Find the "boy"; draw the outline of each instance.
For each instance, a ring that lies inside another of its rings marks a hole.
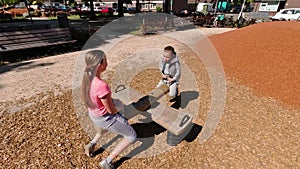
[[[176,54],[175,49],[171,46],[166,46],[164,49],[163,53],[163,57],[159,64],[159,68],[162,74],[162,78],[160,82],[158,83],[157,87],[161,86],[163,84],[168,84],[169,88],[169,90],[170,102],[175,101],[175,99],[178,94],[178,86],[181,74],[181,70],[180,65],[179,58]]]

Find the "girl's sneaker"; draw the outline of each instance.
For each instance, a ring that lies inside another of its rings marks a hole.
[[[96,144],[97,143],[90,143],[86,145],[85,148],[85,154],[89,157],[94,157],[94,151]]]
[[[108,163],[107,164],[107,160],[105,159],[103,160],[99,163],[99,164],[102,169],[115,169],[115,167],[114,167],[112,162]]]

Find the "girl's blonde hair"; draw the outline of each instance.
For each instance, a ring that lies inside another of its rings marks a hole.
[[[95,105],[91,100],[90,95],[91,83],[92,79],[96,76],[96,69],[98,66],[98,65],[102,63],[104,56],[105,58],[105,53],[101,50],[90,50],[92,51],[88,51],[85,55],[86,68],[85,68],[83,76],[81,88],[82,98],[84,103],[87,108],[94,108],[95,106]]]

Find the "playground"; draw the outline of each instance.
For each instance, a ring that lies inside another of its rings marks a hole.
[[[210,138],[205,143],[200,143],[199,138],[208,117],[212,96],[209,76],[203,63],[187,45],[168,37],[162,37],[158,35],[140,36],[133,36],[129,38],[130,46],[127,41],[120,41],[108,54],[108,69],[105,75],[107,82],[112,83],[112,76],[117,68],[119,63],[118,59],[129,56],[137,50],[147,45],[151,48],[161,48],[167,44],[172,44],[177,50],[182,62],[189,67],[190,71],[194,74],[199,94],[196,100],[200,106],[188,110],[197,114],[193,121],[200,129],[196,138],[186,138],[175,146],[162,147],[157,143],[152,143],[157,149],[168,148],[168,151],[150,156],[139,158],[118,158],[116,164],[118,169],[134,169],[138,168],[151,169],[163,168],[167,169],[230,168],[300,168],[300,145],[299,141],[300,119],[300,75],[299,71],[300,63],[299,51],[300,37],[300,22],[290,22],[268,22],[256,24],[238,29],[220,28],[199,28],[217,51],[224,69],[226,80],[226,100],[223,115],[217,127]],[[72,98],[72,80],[77,57],[81,53],[78,51],[54,56],[7,64],[0,65],[0,91],[1,95],[0,110],[0,168],[97,168],[102,158],[108,156],[108,150],[99,149],[98,154],[93,158],[87,157],[84,153],[84,147],[91,139],[79,122],[75,110]],[[156,85],[160,77],[159,69],[147,69],[132,77],[130,87],[143,94],[149,93]],[[146,134],[159,138],[167,132],[154,124],[145,125],[135,125],[141,128],[137,134]]]

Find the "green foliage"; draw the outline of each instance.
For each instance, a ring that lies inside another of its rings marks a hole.
[[[17,3],[21,2],[19,1],[21,0],[1,0],[1,2],[0,0],[1,4],[10,5]]]
[[[156,8],[156,12],[162,12],[162,7],[157,6]]]
[[[72,15],[68,16],[68,19],[71,20],[78,20],[82,19],[78,16],[80,15]]]
[[[242,5],[244,1],[245,0],[235,0],[233,1],[234,5]],[[244,2],[249,3],[254,2],[254,0],[247,0]]]
[[[21,2],[24,2],[26,0],[0,0],[1,5],[3,3],[9,5],[17,4]],[[28,4],[32,4],[34,1],[38,4],[42,4],[44,1],[45,0],[27,0]]]

